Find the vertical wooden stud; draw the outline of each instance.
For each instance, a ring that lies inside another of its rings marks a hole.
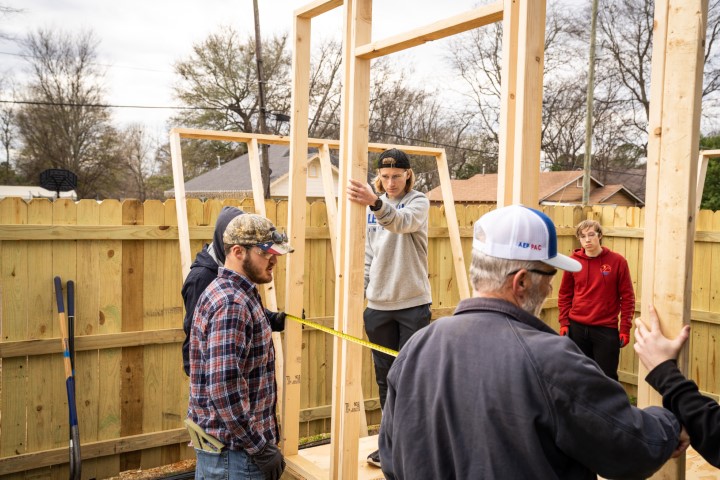
[[[646,232],[643,256],[643,275],[642,314],[646,317],[648,304],[655,304],[665,336],[675,336],[684,324],[690,321],[690,291],[692,272],[693,243],[696,218],[696,197],[698,145],[705,31],[708,7],[706,0],[658,0],[655,5],[655,29],[654,33],[651,93],[652,100],[649,123],[648,167],[646,197]],[[642,406],[661,403],[659,396],[643,381],[648,371],[641,364],[639,371],[638,403]],[[667,463],[653,478],[684,478],[684,456]],[[687,372],[687,349],[684,349],[678,362],[682,371]]]
[[[295,43],[292,60],[293,68],[292,110],[289,176],[288,236],[295,251],[288,255],[286,266],[285,308],[289,313],[299,316],[303,307],[306,210],[306,196],[308,136],[310,42],[311,26],[311,19],[295,17],[293,36]],[[287,322],[285,332],[285,395],[282,418],[284,419],[283,452],[287,455],[297,454],[299,435],[299,419],[302,333],[300,324],[293,322]]]

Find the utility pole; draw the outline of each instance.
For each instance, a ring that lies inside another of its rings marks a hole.
[[[266,119],[265,97],[262,53],[260,29],[258,1],[253,0],[254,13],[256,57],[258,82],[259,104],[259,123],[260,133],[267,134]],[[270,198],[270,173],[268,144],[261,143],[261,154],[262,158],[261,167],[261,173],[265,198]]]
[[[592,154],[593,113],[594,83],[595,60],[596,40],[596,29],[598,5],[598,0],[592,0],[590,43],[588,78],[586,105],[587,110],[586,115],[586,120],[584,168],[582,204],[586,207],[589,203]]]

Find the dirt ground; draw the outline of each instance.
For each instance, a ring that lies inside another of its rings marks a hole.
[[[195,470],[195,461],[193,458],[172,464],[145,470],[133,470],[122,472],[119,476],[111,477],[111,480],[156,480],[165,478],[174,475]]]

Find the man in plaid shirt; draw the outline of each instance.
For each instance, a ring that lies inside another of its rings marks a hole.
[[[219,269],[218,276],[206,289],[199,299],[194,314],[190,337],[190,389],[188,417],[206,433],[218,439],[224,446],[219,453],[197,448],[196,479],[279,479],[286,465],[277,446],[279,434],[275,411],[276,405],[275,355],[271,337],[271,328],[259,295],[256,285],[270,282],[278,256],[291,252],[286,235],[278,232],[269,220],[259,215],[246,214],[233,218],[222,235],[226,257],[224,266]]]

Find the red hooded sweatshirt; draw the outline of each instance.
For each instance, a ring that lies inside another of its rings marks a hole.
[[[572,257],[583,265],[580,272],[564,272],[558,294],[559,319],[561,326],[569,326],[569,319],[581,324],[614,328],[618,329],[618,314],[621,313],[619,333],[629,335],[635,310],[635,298],[627,261],[619,254],[614,252],[603,246],[602,251],[597,257],[588,257],[582,248],[574,250]]]

